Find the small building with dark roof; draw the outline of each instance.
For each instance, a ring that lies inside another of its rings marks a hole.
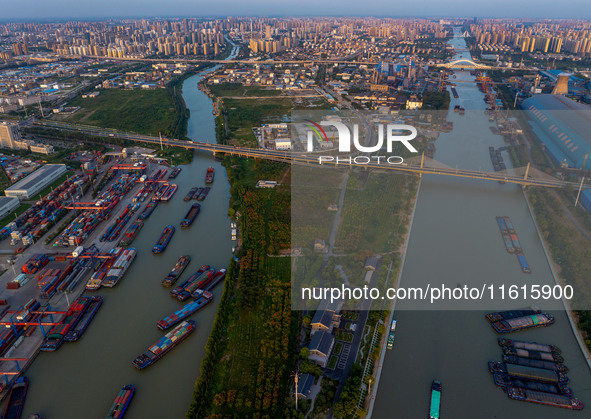
[[[339,327],[341,318],[340,312],[343,302],[339,300],[331,302],[330,300],[321,300],[310,324],[312,328],[312,334],[318,331],[325,331],[330,332],[335,327]]]
[[[297,393],[297,397],[300,399],[308,399],[310,396],[312,387],[315,381],[315,377],[310,374],[302,374],[299,378],[297,388],[296,390],[294,383],[294,389]]]
[[[320,366],[324,368],[328,363],[329,357],[334,345],[335,337],[331,334],[325,331],[321,331],[313,335],[309,346],[310,354],[308,358],[309,360],[314,362]]]

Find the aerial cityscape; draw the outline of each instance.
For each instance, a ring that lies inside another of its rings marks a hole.
[[[581,418],[591,406],[591,90],[591,8],[584,1],[468,3],[462,0],[395,5],[387,1],[274,3],[269,1],[208,3],[135,1],[25,3],[7,0],[0,19],[0,325],[0,419],[139,418],[483,418]]]

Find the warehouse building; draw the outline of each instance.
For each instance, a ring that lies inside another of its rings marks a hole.
[[[556,164],[564,167],[583,168],[590,168],[591,161],[587,162],[587,158],[591,156],[591,144],[588,136],[591,131],[591,107],[574,101],[563,96],[543,94],[534,96],[524,101],[521,105],[530,119],[530,124],[536,136],[543,144],[546,150]]]
[[[48,164],[38,169],[5,190],[5,195],[8,197],[15,197],[21,199],[29,199],[35,195],[54,181],[67,171],[66,166],[62,164]]]
[[[9,214],[17,208],[19,207],[20,203],[20,202],[17,198],[11,197],[0,197],[0,219],[4,218],[5,216]]]

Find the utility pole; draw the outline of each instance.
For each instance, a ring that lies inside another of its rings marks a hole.
[[[298,390],[299,374],[297,370],[293,373],[295,384],[295,406],[297,412],[298,406]]]
[[[581,181],[577,195],[577,196],[574,207],[576,208],[582,191],[582,188],[585,177],[583,176],[581,180]]]

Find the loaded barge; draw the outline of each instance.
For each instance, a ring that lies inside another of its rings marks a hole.
[[[495,384],[505,389],[508,387],[516,387],[531,390],[546,392],[546,393],[559,394],[567,396],[572,396],[573,392],[569,387],[563,384],[547,383],[511,377],[506,374],[493,374]]]
[[[189,280],[188,284],[176,295],[177,300],[184,301],[193,295],[192,294],[198,290],[206,290],[207,287],[213,280],[216,275],[216,270],[212,268],[198,275],[196,274],[192,276]]]
[[[133,223],[129,227],[120,241],[119,246],[124,247],[131,245],[131,244],[143,226],[143,221],[138,219]]]
[[[553,394],[539,391],[531,390],[515,387],[507,387],[507,396],[512,399],[545,405],[559,407],[574,410],[582,410],[584,407],[583,403],[577,399],[562,395]]]
[[[119,392],[117,396],[106,417],[106,419],[119,419],[123,417],[134,395],[135,391],[135,387],[132,385],[125,385]]]
[[[163,279],[162,284],[163,286],[168,287],[172,286],[178,279],[184,271],[190,262],[192,258],[188,255],[182,255],[167,276]]]
[[[506,364],[499,362],[493,361],[489,363],[489,371],[493,374],[504,374],[513,378],[522,379],[544,383],[559,384],[567,384],[569,380],[568,376],[560,372],[550,370],[511,364]]]
[[[77,325],[90,302],[90,298],[85,296],[84,296],[74,301],[66,313],[64,319],[57,325],[53,326],[40,348],[41,351],[53,352],[59,348],[63,342],[64,338],[68,331]]]
[[[509,216],[497,216],[496,220],[502,236],[507,252],[516,255],[523,273],[531,273],[531,270],[523,253],[522,248],[513,225]]]
[[[84,312],[77,325],[69,330],[65,336],[64,340],[70,342],[77,341],[82,335],[85,331],[92,320],[102,305],[103,299],[101,296],[92,296],[89,304]]]
[[[180,285],[176,287],[170,292],[172,297],[176,298],[177,297],[179,293],[183,291],[185,287],[201,275],[201,274],[210,269],[210,265],[202,265],[200,269],[191,276]]]
[[[100,286],[109,287],[114,287],[121,280],[135,258],[137,253],[135,248],[130,248],[121,251],[118,255],[115,261],[111,266],[103,280]]]
[[[486,314],[486,318],[491,322],[493,322],[512,319],[540,313],[542,312],[536,307],[531,307],[527,309],[505,311],[499,312],[494,312]],[[499,338],[499,345],[505,346],[505,342],[518,342],[505,339]]]
[[[552,315],[545,313],[539,313],[526,316],[509,319],[492,323],[493,329],[498,333],[507,333],[525,329],[535,327],[549,326],[554,323],[555,319]]]
[[[511,356],[515,356],[535,360],[540,360],[560,363],[565,361],[560,354],[544,352],[523,349],[511,347],[504,347],[502,352],[506,355]]]
[[[190,208],[189,210],[182,221],[180,222],[180,226],[183,228],[188,228],[193,222],[199,213],[201,207],[199,203],[194,203]]]
[[[142,370],[155,362],[171,350],[185,339],[195,330],[196,326],[195,321],[189,320],[190,321],[185,321],[178,325],[170,332],[165,335],[154,344],[144,353],[138,356],[133,362],[133,364],[137,369]]]
[[[143,211],[138,217],[138,220],[142,220],[146,219],[150,216],[157,206],[158,205],[158,201],[151,201],[146,207]]]
[[[165,330],[173,326],[182,321],[208,304],[213,300],[213,296],[210,292],[204,291],[200,296],[180,309],[169,315],[157,323],[157,327],[162,330]]]
[[[507,364],[513,364],[531,367],[551,370],[566,373],[568,372],[568,368],[562,363],[551,361],[530,359],[516,356],[507,355],[503,355],[503,361]]]
[[[191,277],[183,289],[177,292],[176,298],[180,301],[184,301],[190,297],[197,298],[200,296],[203,291],[209,291],[225,277],[226,269],[220,269],[217,273],[215,269],[210,269],[205,272],[198,275],[196,274]]]
[[[531,342],[514,340],[502,338],[498,338],[498,342],[500,346],[505,347],[512,347],[520,349],[532,350],[542,352],[561,353],[561,349],[553,345],[537,343],[538,342]]]
[[[8,419],[19,419],[21,416],[28,388],[29,383],[26,377],[23,376],[16,379],[15,384],[12,386],[4,412],[3,418]]]
[[[175,179],[182,170],[182,168],[177,166],[171,172],[168,177],[168,179]]]
[[[175,227],[171,225],[167,225],[163,231],[159,239],[151,251],[155,254],[160,253],[164,251],[168,245],[175,231]]]

